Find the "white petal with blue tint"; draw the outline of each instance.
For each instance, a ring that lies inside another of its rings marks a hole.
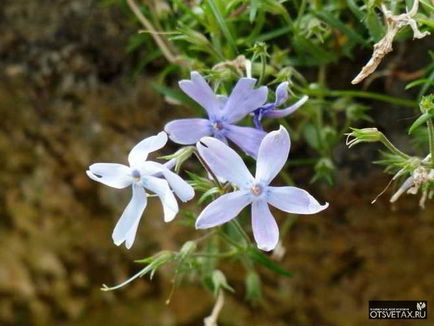
[[[118,246],[124,242],[126,242],[126,247],[129,249],[132,245],[135,238],[138,225],[144,210],[146,206],[147,202],[146,194],[144,190],[141,186],[135,184],[132,188],[132,197],[130,201],[116,225],[112,234],[113,241]]]
[[[223,111],[223,116],[228,122],[232,123],[237,122],[243,118],[248,114],[258,108],[262,106],[266,101],[268,92],[268,87],[262,86],[256,89],[253,88],[256,82],[256,79],[246,78],[241,78],[237,83],[233,89],[226,103],[225,107]]]
[[[191,80],[183,80],[179,82],[180,88],[190,97],[205,109],[210,117],[214,117],[219,115],[220,107],[220,102],[219,100],[211,88],[202,76],[197,72],[191,72]]]
[[[111,163],[96,163],[92,164],[86,172],[89,177],[93,180],[104,184],[114,188],[121,189],[131,185],[132,182],[131,171],[129,167],[121,164]]]
[[[219,177],[221,177],[237,185],[241,188],[249,188],[253,180],[253,178],[242,159],[237,153],[222,142],[214,138],[208,137],[204,137],[196,144],[200,155],[205,161],[213,172]]]
[[[178,204],[175,197],[172,192],[166,180],[155,177],[149,176],[144,176],[142,181],[145,188],[153,192],[159,197],[161,201],[163,206],[164,216],[164,221],[169,222],[173,220],[178,212],[179,208],[178,209]]]
[[[184,145],[194,144],[202,138],[202,137],[211,135],[212,131],[211,122],[207,119],[203,119],[195,118],[193,119],[181,119],[172,121],[166,124],[164,129],[169,135],[169,137],[173,142]]]
[[[221,196],[214,201],[209,204],[201,213],[196,221],[196,229],[203,229],[210,228],[215,226],[220,225],[229,221],[236,217],[241,211],[245,207],[251,202],[251,197],[249,191],[235,191]]]
[[[263,130],[258,129],[249,127],[242,127],[234,125],[228,125],[226,128],[226,137],[241,148],[245,153],[255,158],[257,157],[260,144],[266,134]]]
[[[181,201],[186,202],[194,197],[194,189],[184,180],[180,176],[166,168],[164,165],[154,162],[149,161],[145,163],[144,168],[146,170],[155,176],[159,176],[161,174],[168,182],[170,187],[181,200]]]
[[[256,180],[268,184],[273,180],[283,167],[288,158],[290,147],[290,140],[288,132],[281,126],[279,130],[268,133],[265,137],[260,146],[257,161]]]
[[[167,142],[168,138],[166,133],[163,131],[158,134],[147,138],[143,140],[133,147],[129,154],[128,159],[129,163],[131,167],[139,166],[146,160],[149,153],[156,151],[164,147]]]
[[[278,226],[274,218],[271,213],[267,203],[265,200],[257,200],[252,203],[252,224],[253,234],[256,242],[259,249],[266,251],[273,250],[276,246],[278,242],[279,238],[279,231]]]
[[[295,187],[268,187],[268,195],[267,197],[268,203],[277,208],[286,212],[296,214],[314,214],[320,212],[328,207],[328,203],[322,205],[312,196],[306,191],[302,189]]]

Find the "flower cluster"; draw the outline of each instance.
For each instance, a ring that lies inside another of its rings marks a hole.
[[[141,141],[131,150],[128,156],[129,165],[113,163],[95,163],[88,168],[87,175],[93,180],[118,189],[132,186],[132,197],[116,225],[112,235],[113,240],[116,245],[124,243],[128,249],[133,245],[140,220],[147,204],[148,193],[152,193],[159,197],[163,207],[165,223],[174,219],[179,209],[175,194],[183,203],[194,198],[194,189],[177,174],[171,171],[174,165],[173,160],[163,164],[147,160],[148,154],[163,148],[166,144],[169,138],[176,143],[184,145],[196,145],[197,154],[206,163],[206,167],[219,179],[227,181],[232,186],[233,190],[222,195],[208,205],[200,214],[196,221],[196,229],[206,229],[226,223],[237,216],[246,206],[251,205],[253,235],[259,248],[265,251],[273,250],[278,243],[279,231],[277,224],[270,211],[269,205],[289,213],[300,214],[314,214],[326,208],[329,204],[321,205],[307,191],[294,187],[275,187],[269,185],[284,166],[288,158],[290,147],[290,139],[287,130],[283,127],[267,134],[262,128],[261,121],[264,117],[279,118],[289,115],[307,101],[306,96],[288,108],[281,110],[276,109],[288,100],[288,82],[281,83],[277,88],[274,102],[266,103],[268,90],[265,86],[254,88],[256,80],[251,78],[241,78],[236,84],[229,97],[215,94],[202,76],[196,72],[191,72],[191,80],[182,80],[179,84],[183,91],[206,110],[207,118],[182,119],[173,121],[167,124],[162,132]],[[228,141],[234,143],[247,154],[257,159],[255,178],[251,174],[240,156],[228,146]],[[249,115],[253,116],[256,128],[235,125]]]

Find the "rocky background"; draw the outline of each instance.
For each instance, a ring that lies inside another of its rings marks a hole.
[[[0,184],[0,325],[199,325],[212,308],[213,296],[195,284],[185,284],[177,288],[169,305],[165,303],[170,293],[172,274],[170,268],[163,269],[152,281],[144,278],[116,292],[100,292],[101,284],[117,284],[139,269],[133,261],[163,249],[176,249],[180,245],[177,239],[185,237],[185,228],[180,224],[163,225],[159,203],[153,200],[142,221],[135,246],[129,251],[112,245],[110,234],[129,197],[128,191],[118,192],[90,182],[84,172],[91,162],[121,160],[136,141],[161,129],[167,120],[178,114],[150,86],[146,72],[134,78],[134,56],[125,52],[127,40],[135,31],[119,8],[106,6],[95,0],[2,0],[0,7],[0,150],[1,163]],[[281,264],[296,273],[292,279],[278,278],[262,270],[265,300],[254,307],[244,302],[243,274],[237,265],[222,266],[237,293],[228,297],[221,316],[221,325],[368,325],[367,306],[369,299],[423,299],[434,303],[434,252],[431,244],[434,240],[433,204],[429,203],[426,210],[419,210],[416,197],[410,197],[393,207],[388,204],[386,196],[374,205],[369,203],[389,181],[374,168],[370,175],[355,173],[344,167],[339,174],[337,186],[324,189],[321,197],[333,204],[324,214],[300,218],[290,229],[285,240],[286,253]],[[383,325],[412,325],[404,321],[389,323],[374,322]],[[433,324],[429,320],[419,325]]]

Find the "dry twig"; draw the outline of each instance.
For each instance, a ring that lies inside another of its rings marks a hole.
[[[128,5],[134,14],[140,22],[146,29],[150,34],[157,44],[166,60],[173,64],[178,62],[176,55],[174,55],[160,35],[163,34],[156,30],[152,24],[142,13],[140,9],[134,0],[127,0]]]
[[[205,318],[204,321],[204,326],[218,326],[217,321],[222,308],[223,308],[224,302],[224,295],[222,290],[219,290],[218,296],[216,302],[212,311],[211,315]]]
[[[383,5],[381,7],[384,15],[387,28],[386,35],[378,42],[374,46],[374,50],[371,58],[358,75],[350,83],[355,84],[359,83],[375,71],[385,56],[393,50],[392,43],[397,33],[405,26],[409,25],[413,31],[413,38],[420,39],[430,34],[429,32],[420,32],[416,22],[413,18],[416,14],[418,10],[419,0],[415,0],[412,9],[406,13],[398,15],[395,15]]]

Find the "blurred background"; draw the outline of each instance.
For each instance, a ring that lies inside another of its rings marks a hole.
[[[114,246],[111,239],[112,230],[130,196],[127,191],[117,191],[94,183],[85,176],[86,167],[93,162],[122,162],[131,147],[139,140],[161,130],[166,122],[182,115],[182,109],[167,102],[149,83],[155,74],[166,62],[161,58],[137,73],[137,63],[147,48],[131,53],[126,50],[130,37],[138,31],[125,8],[87,0],[50,1],[2,0],[0,9],[0,325],[200,325],[212,308],[215,298],[198,284],[186,282],[177,288],[167,305],[173,274],[169,266],[160,270],[151,282],[146,276],[115,292],[101,292],[101,284],[115,285],[140,269],[133,260],[143,258],[163,249],[175,249],[193,234],[178,222],[163,226],[159,201],[152,201],[141,223],[135,245],[131,250]],[[308,183],[312,172],[302,167],[289,170],[298,186],[303,186],[330,203],[330,208],[322,214],[299,218],[291,227],[284,240],[286,252],[280,263],[295,276],[287,280],[261,269],[264,299],[254,305],[244,301],[244,280],[239,265],[229,262],[221,266],[237,293],[227,296],[220,320],[221,325],[368,325],[367,307],[369,299],[395,299],[428,300],[430,318],[434,294],[434,251],[431,244],[434,240],[434,206],[429,201],[425,210],[419,209],[417,196],[406,196],[392,207],[388,201],[391,190],[374,204],[369,204],[390,180],[380,169],[370,163],[376,156],[376,146],[364,146],[348,151],[342,141],[334,151],[337,169],[333,186]],[[401,131],[408,127],[406,119],[414,117],[414,109],[382,105],[370,112],[379,127],[395,140],[402,149],[411,147]],[[427,59],[420,54],[433,47],[433,38],[398,46],[394,59],[400,69],[407,71],[418,69]],[[357,58],[344,60],[330,68],[333,73],[330,83],[341,88],[349,88],[349,82],[370,55],[370,49],[359,52]],[[398,80],[387,86],[387,80],[374,84],[374,90],[402,97],[403,83]],[[384,325],[412,325],[407,321],[374,323]],[[305,150],[302,144],[293,148],[292,157]],[[417,321],[421,325],[433,324],[428,321]],[[279,216],[280,223],[283,219],[296,217]]]

